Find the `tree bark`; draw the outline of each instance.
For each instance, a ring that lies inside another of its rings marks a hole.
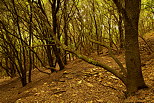
[[[48,45],[47,46],[47,50],[46,48],[47,56],[48,63],[51,68],[50,69],[51,73],[55,71],[54,69],[51,69],[52,67],[55,68],[54,59],[52,55],[54,54],[51,54],[52,50],[51,46],[49,46],[53,43],[51,42],[46,40],[46,44],[50,44]]]
[[[56,35],[58,31],[57,30],[57,14],[59,10],[60,2],[60,0],[51,0],[53,1],[52,6],[52,12],[53,26],[53,34],[54,32],[53,36],[58,37]],[[56,61],[58,62],[60,69],[60,70],[64,69],[64,64],[61,57],[60,53],[60,49],[56,44],[52,46],[53,50],[54,53],[56,57]],[[59,37],[58,39],[60,39]]]
[[[138,26],[139,16],[140,10],[141,0],[125,0],[125,13],[126,11],[124,23],[125,29],[125,47],[126,51],[125,52],[125,56],[127,71],[127,82],[126,86],[127,90],[127,94],[128,96],[133,94],[138,90],[147,87],[144,81],[141,68],[141,62],[139,49],[138,38]]]
[[[64,43],[67,47],[68,45],[68,32],[67,34],[68,30],[68,21],[67,18],[68,20],[67,16],[68,18],[67,10],[67,6],[68,0],[64,0]],[[67,62],[67,51],[64,50],[64,63],[66,66]]]
[[[120,12],[119,14],[119,18],[118,25],[119,33],[120,37],[119,35],[120,43],[120,49],[123,49],[124,47],[124,36],[122,24],[122,16]]]
[[[32,12],[32,7],[30,4],[29,9],[29,45],[31,48],[33,35],[32,24],[32,17],[33,19]],[[32,53],[30,49],[29,50],[29,69],[28,80],[29,84],[32,80],[31,81],[32,69],[32,62],[33,64],[32,57]],[[27,2],[32,3],[30,1]],[[32,2],[33,2],[33,1],[32,0]]]

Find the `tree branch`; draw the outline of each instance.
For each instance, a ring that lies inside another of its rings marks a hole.
[[[86,56],[82,55],[75,51],[71,50],[71,48],[67,48],[69,47],[63,44],[54,36],[54,38],[56,42],[56,44],[61,46],[61,48],[75,55],[80,59],[81,59],[90,64],[103,68],[117,77],[125,84],[126,84],[126,77],[118,72],[114,69],[104,64],[94,60]]]
[[[106,45],[105,45],[102,43],[98,41],[92,40],[94,39],[89,39],[90,41],[96,44],[98,44],[108,49],[109,50],[109,54],[114,60],[118,65],[121,70],[121,71],[124,75],[125,77],[127,72],[126,70],[123,66],[121,62],[114,56],[112,51],[110,47]]]
[[[74,51],[71,51],[71,50],[67,48],[62,48],[69,52],[77,56],[78,58],[83,60],[88,63],[96,66],[101,67],[103,68],[117,77],[125,84],[126,82],[125,76],[124,76],[118,72],[114,69],[104,64],[94,60],[86,56],[80,54]]]

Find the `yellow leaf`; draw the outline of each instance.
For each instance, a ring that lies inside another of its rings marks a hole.
[[[87,101],[89,102],[85,102],[88,103],[93,103],[93,101]]]
[[[78,84],[81,84],[82,82],[82,80],[78,81]]]
[[[86,85],[90,87],[94,87],[93,84],[89,83],[86,83]]]

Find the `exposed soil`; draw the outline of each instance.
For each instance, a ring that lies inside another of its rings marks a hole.
[[[143,52],[141,58],[142,58],[143,68],[142,66],[143,73],[145,80],[146,84],[150,87],[147,89],[138,91],[135,95],[130,97],[126,99],[125,96],[124,91],[125,93],[125,87],[120,80],[110,73],[103,69],[89,64],[81,60],[77,59],[73,61],[69,62],[69,63],[66,67],[66,69],[61,71],[55,72],[50,75],[45,74],[40,72],[36,69],[33,70],[32,80],[33,81],[24,87],[22,87],[19,78],[9,79],[3,78],[5,79],[0,79],[0,103],[120,103],[131,102],[136,103],[134,102],[143,103],[154,103],[154,58],[153,54],[149,55],[147,52]],[[97,56],[95,53],[90,56],[116,69],[118,69],[118,67],[116,63],[107,55],[103,55]],[[124,55],[122,54],[120,55],[116,55],[116,56],[124,65]],[[47,72],[49,71],[42,68],[39,68],[42,70]],[[154,38],[153,40],[151,39],[154,43]],[[141,46],[145,46],[145,43],[144,45]]]

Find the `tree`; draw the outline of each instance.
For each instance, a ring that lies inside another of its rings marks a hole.
[[[126,83],[128,93],[130,94],[137,91],[137,90],[142,89],[148,87],[145,84],[142,73],[141,66],[141,62],[139,49],[138,38],[138,28],[139,16],[140,12],[141,0],[136,1],[132,0],[126,0],[125,3],[125,9],[126,13],[124,17],[125,18],[124,22],[125,26],[125,46],[126,51],[125,53],[126,59],[125,57],[126,62],[127,72],[127,85]]]
[[[52,7],[52,16],[53,30],[53,36],[56,36],[57,33],[57,37],[60,41],[60,37],[59,33],[60,31],[56,28],[58,27],[57,18],[57,14],[59,10],[60,6],[59,8],[60,4],[60,0],[52,0],[52,2],[52,4],[50,0],[50,2]],[[56,44],[52,46],[54,53],[56,57],[56,61],[58,62],[60,69],[60,70],[64,69],[64,64],[62,60],[61,55],[60,48],[58,48],[58,47]],[[53,39],[52,35],[51,38]]]
[[[71,53],[77,57],[93,65],[101,67],[110,72],[120,79],[125,85],[127,89],[127,96],[131,95],[140,89],[147,87],[144,81],[141,68],[141,63],[139,50],[138,37],[138,28],[139,16],[140,12],[141,0],[112,0],[113,2],[106,0],[102,0],[103,3],[100,5],[101,0],[94,1],[94,0],[82,1],[77,2],[76,0],[70,1],[52,0],[48,0],[47,3],[50,9],[48,12],[47,9],[44,5],[44,1],[39,0],[33,3],[28,2],[31,9],[27,9],[28,13],[24,12],[21,12],[21,7],[23,10],[24,6],[18,6],[23,4],[13,0],[9,6],[9,12],[12,18],[12,22],[10,22],[4,18],[0,22],[2,26],[0,39],[3,43],[3,45],[0,45],[6,52],[6,54],[15,65],[17,70],[19,74],[24,87],[27,83],[26,78],[27,67],[26,64],[29,60],[30,64],[35,62],[31,60],[31,53],[34,53],[36,58],[43,64],[39,58],[40,54],[30,47],[33,43],[32,37],[35,37],[35,42],[41,41],[48,57],[48,63],[50,67],[54,66],[53,63],[53,55],[57,60],[61,70],[64,68],[64,64],[62,60],[61,49],[65,51],[66,56],[67,52]],[[120,42],[125,42],[125,50],[125,54],[126,68],[124,68],[122,64],[113,54],[113,47],[108,43],[102,42],[101,38],[105,39],[104,38],[111,42],[114,41],[114,37],[116,33],[113,31],[119,30],[115,27],[120,26],[119,31],[121,37],[119,38],[123,39],[123,24],[124,22],[125,40]],[[94,60],[84,55],[85,51],[88,47],[88,53],[91,48],[97,50],[101,48],[99,47],[104,47],[108,49],[110,55],[119,66],[119,70],[117,70],[97,61]],[[9,41],[12,36],[19,43],[15,44]],[[13,50],[15,61],[10,57],[13,55],[8,55],[10,50]],[[117,8],[118,12],[115,12],[115,7],[106,4],[114,3],[114,2]],[[30,71],[33,65],[29,65]],[[106,7],[102,7],[102,5],[107,5]],[[42,54],[43,50],[42,47],[40,47],[42,51],[41,52]],[[8,4],[5,3],[6,9]],[[22,13],[26,16],[22,17]],[[66,41],[62,41],[64,37]],[[62,5],[65,6],[62,10]],[[16,25],[14,28],[13,22]],[[119,15],[119,21],[117,20]],[[59,22],[61,19],[63,22]],[[28,60],[25,58],[29,58]],[[28,18],[27,20],[26,15]],[[7,44],[8,46],[4,45]],[[64,36],[62,34],[63,32]],[[29,51],[29,53],[26,52]]]
[[[126,80],[126,86],[128,94],[129,95],[135,92],[140,89],[147,88],[147,87],[144,81],[141,68],[141,62],[139,49],[138,38],[138,26],[141,3],[141,0],[125,0],[125,8],[123,8],[121,4],[120,4],[118,0],[113,0],[117,7],[120,12],[122,12],[123,16],[124,16],[125,34],[125,58],[127,71]]]
[[[154,28],[154,23],[153,19],[154,11],[153,6],[154,8],[154,1],[152,0],[143,0],[142,4],[141,5],[142,9],[141,10],[140,16],[139,27],[139,33],[142,38],[144,35],[144,34],[148,33],[148,32],[153,30]]]
[[[29,70],[29,82],[31,82],[31,70],[33,69],[33,65],[37,66],[34,64],[38,61],[34,62],[34,55],[35,53],[35,58],[39,60],[42,66],[44,66],[44,65],[39,57],[40,55],[39,53],[35,51],[33,47],[31,47],[34,42],[33,40],[32,40],[34,36],[33,27],[34,27],[33,18],[32,14],[33,14],[31,9],[29,9],[29,6],[26,6],[30,4],[30,2],[26,4],[26,2],[24,1],[19,1],[11,0],[11,2],[7,1],[8,0],[3,0],[2,3],[2,5],[5,10],[6,11],[2,11],[4,15],[2,16],[0,16],[1,20],[0,18],[0,40],[1,44],[0,47],[2,48],[0,52],[0,53],[4,55],[2,57],[6,59],[2,61],[2,65],[1,66],[5,67],[2,69],[10,69],[8,70],[7,70],[9,75],[8,75],[9,77],[11,72],[11,75],[15,73],[13,72],[17,72],[21,80],[22,86],[25,86],[27,83],[27,77],[28,77],[27,73]],[[33,58],[32,56],[33,53]]]
[[[141,1],[139,0],[138,1],[134,0],[125,0],[125,6],[124,8],[118,0],[113,0],[117,7],[119,11],[120,12],[121,12],[124,18],[125,32],[125,56],[126,66],[126,71],[121,64],[112,54],[112,52],[109,47],[105,45],[100,42],[92,40],[94,43],[104,46],[109,49],[111,57],[114,59],[121,69],[122,73],[119,72],[99,62],[82,55],[77,52],[73,51],[69,48],[68,47],[61,44],[62,47],[66,50],[74,54],[79,58],[89,63],[103,68],[110,72],[120,79],[125,85],[127,90],[127,96],[134,94],[137,91],[144,88],[147,88],[146,83],[145,85],[144,79],[142,73],[141,66],[141,62],[139,49],[138,38],[138,24],[140,11]],[[59,43],[60,45],[60,42]]]

